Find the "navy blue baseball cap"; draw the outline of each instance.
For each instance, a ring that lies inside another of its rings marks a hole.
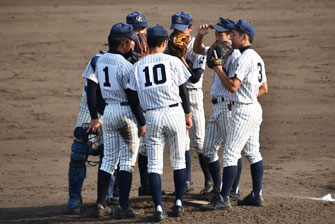
[[[134,29],[142,27],[148,27],[147,20],[146,16],[142,13],[137,11],[135,11],[131,13],[126,17],[126,21],[128,25],[129,24],[133,26],[133,30]]]
[[[161,36],[168,37],[168,29],[158,24],[155,25],[150,27],[149,27],[147,31],[147,36]]]
[[[216,25],[211,25],[210,28],[214,29],[219,32],[225,32],[230,31],[234,29],[235,23],[233,20],[226,18],[228,19],[225,19],[221,17],[220,17]]]
[[[251,23],[245,20],[240,20],[235,24],[234,29],[242,31],[243,33],[247,33],[250,37],[252,40],[255,34],[255,30]]]
[[[116,23],[111,29],[109,36],[109,38],[129,38],[135,41],[139,40],[138,39],[138,36],[133,33],[133,28],[131,25],[122,23]]]
[[[182,11],[177,13],[172,16],[170,29],[176,29],[182,32],[186,30],[191,24],[192,26],[192,16],[189,14],[185,12]]]

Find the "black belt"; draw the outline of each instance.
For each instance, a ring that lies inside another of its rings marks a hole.
[[[120,105],[123,106],[128,106],[130,104],[127,102],[120,102]],[[108,105],[108,103],[105,104]],[[111,105],[110,103],[109,105]]]
[[[172,104],[167,107],[176,107],[180,104],[178,103],[174,104]],[[147,109],[147,111],[154,110],[154,109]],[[159,109],[160,108],[155,108],[155,109]]]
[[[179,103],[177,103],[175,104],[169,105],[169,107],[177,107]]]
[[[121,102],[120,105],[123,106],[128,106],[130,104],[127,102]]]
[[[217,104],[218,103],[218,99],[221,99],[223,103],[224,99],[224,97],[219,97],[217,98],[212,98],[211,102],[214,104]]]

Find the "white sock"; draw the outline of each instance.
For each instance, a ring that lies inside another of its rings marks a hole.
[[[157,212],[162,212],[163,211],[161,206],[159,204],[156,209]]]
[[[177,199],[175,204],[178,206],[182,206],[182,203],[180,199]]]

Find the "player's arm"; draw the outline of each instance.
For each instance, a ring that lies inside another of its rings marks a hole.
[[[126,88],[126,93],[129,105],[130,105],[132,111],[140,125],[141,135],[141,136],[145,136],[145,125],[146,123],[142,108],[141,109],[137,92],[128,88],[127,90]]]
[[[194,84],[198,82],[201,78],[202,74],[204,73],[204,69],[200,68],[192,68],[192,62],[191,62],[187,60],[186,61],[184,57],[181,59],[183,63],[188,70],[190,72],[191,76],[189,79],[190,82]]]
[[[185,115],[186,127],[188,131],[192,126],[192,118],[190,106],[189,94],[186,88],[186,83],[185,83],[179,86],[179,94],[182,100],[182,105]]]
[[[193,51],[197,54],[205,55],[205,48],[202,43],[203,39],[203,38],[207,33],[208,35],[208,30],[210,26],[207,24],[203,24],[201,25],[200,26],[198,32],[195,39],[193,47]]]
[[[268,86],[267,81],[263,83],[259,88],[259,92],[257,97],[259,97],[263,95],[268,93]]]
[[[237,91],[241,84],[241,82],[237,77],[229,78],[227,74],[224,71],[222,67],[223,66],[214,66],[213,68],[219,77],[223,85],[231,92],[233,92],[233,93]]]
[[[91,128],[93,132],[101,132],[101,124],[98,119],[98,113],[97,96],[98,84],[93,81],[89,79],[88,78],[87,87],[87,101],[88,107],[91,117],[91,123],[89,128],[87,131],[91,130]]]

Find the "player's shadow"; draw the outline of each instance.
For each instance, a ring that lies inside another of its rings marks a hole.
[[[109,216],[96,218],[95,213],[95,203],[90,203],[88,204],[84,204],[81,208],[80,214],[69,214],[67,210],[65,205],[58,205],[35,207],[29,207],[7,208],[0,208],[0,223],[77,223],[81,222],[88,223],[125,223],[154,223],[152,216],[153,212],[149,212],[143,216],[139,217],[121,220],[116,218],[115,216]]]

